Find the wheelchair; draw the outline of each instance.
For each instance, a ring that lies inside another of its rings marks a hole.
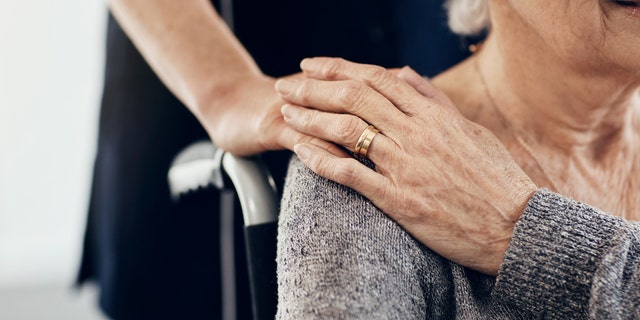
[[[251,302],[254,319],[273,319],[276,313],[277,301],[276,260],[276,247],[278,208],[279,199],[274,181],[267,167],[259,156],[251,157],[237,157],[218,148],[210,140],[190,144],[175,157],[168,174],[168,182],[173,197],[177,202],[181,196],[198,189],[215,188],[235,191],[241,207],[247,256],[248,273],[251,295]],[[222,292],[233,292],[233,281],[223,283]],[[232,273],[237,271],[223,269],[223,277],[233,277]]]

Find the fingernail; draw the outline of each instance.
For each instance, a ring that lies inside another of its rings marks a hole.
[[[288,104],[286,104],[281,107],[281,112],[284,117],[285,120],[289,121],[295,119],[298,115],[300,111],[298,108]]]
[[[313,58],[306,58],[302,60],[300,64],[301,69],[306,70],[308,71],[317,69],[319,62],[317,59]]]
[[[404,80],[411,79],[420,78],[420,75],[416,73],[413,69],[408,66],[404,66],[398,74],[397,76],[402,79]]]
[[[307,145],[303,144],[296,144],[294,147],[294,151],[303,162],[306,162],[309,158],[311,154],[312,150]]]
[[[275,87],[276,91],[283,95],[287,95],[292,92],[295,86],[296,82],[296,81],[289,79],[281,79],[276,82]]]

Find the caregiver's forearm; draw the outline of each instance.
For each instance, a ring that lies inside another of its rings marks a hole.
[[[178,1],[172,0],[110,0],[109,5],[113,14],[147,61],[165,84],[197,116],[211,112],[210,108],[225,108],[225,104],[216,104],[214,100],[223,98],[244,79],[262,76],[256,64],[212,6],[209,1],[203,0]]]

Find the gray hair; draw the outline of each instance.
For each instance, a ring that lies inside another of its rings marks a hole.
[[[448,12],[448,23],[451,30],[455,33],[462,35],[475,35],[490,27],[490,19],[487,0],[447,0],[445,7]]]

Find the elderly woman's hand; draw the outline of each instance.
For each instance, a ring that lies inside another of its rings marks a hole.
[[[351,63],[342,59],[315,58],[303,60],[301,67],[308,78],[277,81],[276,88],[287,103],[282,109],[286,122],[298,131],[337,144],[351,151],[368,126],[372,125],[380,130],[369,146],[367,156],[375,165],[375,172],[362,164],[338,147],[328,148],[309,143],[296,144],[295,151],[304,163],[321,176],[351,187],[369,199],[417,239],[435,251],[455,262],[489,274],[497,273],[514,228],[524,206],[537,187],[513,160],[507,150],[490,131],[465,119],[446,96],[409,68],[404,68],[396,75],[381,67]]]

